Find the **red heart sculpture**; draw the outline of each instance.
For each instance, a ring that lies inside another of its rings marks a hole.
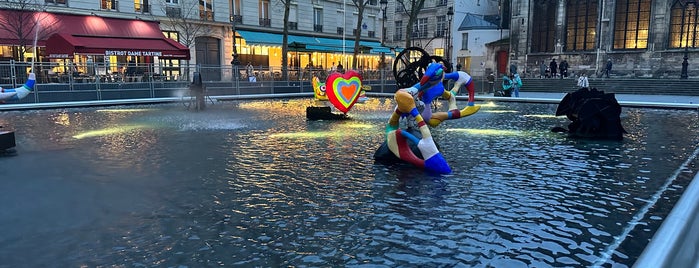
[[[362,79],[360,74],[352,70],[348,70],[343,74],[336,72],[329,75],[326,81],[326,94],[329,100],[336,108],[346,114],[357,101],[361,91],[362,87],[361,81]]]

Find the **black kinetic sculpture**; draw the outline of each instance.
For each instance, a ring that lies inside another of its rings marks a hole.
[[[560,102],[556,112],[556,116],[566,115],[572,122],[568,126],[567,130],[561,127],[556,127],[551,130],[555,132],[564,132],[568,133],[570,137],[577,138],[604,139],[619,140],[623,140],[623,134],[627,133],[621,124],[620,116],[621,112],[621,107],[617,101],[613,93],[605,93],[594,88],[582,88],[574,92],[568,93]]]

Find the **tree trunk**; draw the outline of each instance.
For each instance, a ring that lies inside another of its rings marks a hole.
[[[284,20],[283,34],[282,51],[282,78],[284,81],[288,80],[288,58],[287,54],[288,50],[288,22],[290,9],[290,0],[282,1],[285,5]]]
[[[360,51],[360,40],[362,31],[361,27],[363,19],[363,14],[365,5],[366,4],[361,2],[361,0],[358,2],[360,3],[354,2],[357,6],[358,10],[358,16],[357,23],[356,27],[357,31],[355,35],[354,43],[354,47],[353,58],[352,68],[356,70],[358,69],[358,55]]]

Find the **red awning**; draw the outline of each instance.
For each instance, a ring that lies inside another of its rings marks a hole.
[[[132,20],[91,16],[74,15],[42,12],[27,12],[4,10],[0,10],[0,22],[23,20],[27,26],[23,29],[8,29],[0,28],[0,42],[9,45],[25,45],[34,43],[35,29],[39,29],[37,44],[46,46],[47,57],[62,58],[72,57],[73,53],[111,55],[155,56],[167,58],[190,59],[189,49],[183,45],[164,36],[157,21]],[[27,35],[20,38],[17,33]],[[31,36],[24,33],[31,32]],[[30,26],[39,25],[35,28]],[[27,39],[31,39],[28,43]]]
[[[168,58],[189,59],[189,50],[180,44],[170,39],[166,38],[153,39],[151,38],[130,38],[89,36],[72,35],[61,33],[52,35],[46,42],[47,44],[46,53],[49,58],[72,58],[73,53],[86,54],[92,54],[124,56],[155,56],[163,58]]]

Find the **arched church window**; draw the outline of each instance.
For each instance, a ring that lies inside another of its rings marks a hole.
[[[676,0],[673,4],[671,10],[671,17],[669,33],[669,48],[685,48],[690,47],[694,48],[698,44],[696,43],[697,19],[698,16],[697,11],[699,4],[697,1],[687,0]]]
[[[588,51],[596,49],[596,43],[598,15],[598,0],[579,0],[577,1],[568,1],[566,9],[566,42],[564,48],[565,51]]]
[[[648,44],[651,10],[651,0],[616,0],[614,28],[614,38],[613,49],[646,49]]]
[[[556,15],[557,1],[539,0],[532,1],[535,5],[532,17],[532,37],[531,52],[554,52],[556,42],[555,37],[555,32],[556,22],[555,24]]]

